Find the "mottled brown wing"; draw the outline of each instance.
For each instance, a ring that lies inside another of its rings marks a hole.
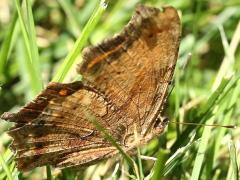
[[[15,153],[15,158],[17,161],[17,165],[20,170],[28,170],[38,166],[42,166],[48,164],[60,167],[83,166],[91,164],[97,161],[114,155],[117,151],[104,139],[102,135],[88,119],[89,114],[94,116],[108,131],[115,138],[118,143],[121,143],[124,129],[118,127],[124,127],[124,122],[126,121],[120,112],[112,112],[114,104],[109,105],[110,101],[102,94],[88,85],[83,85],[80,81],[68,84],[52,83],[33,101],[25,106],[17,113],[4,113],[0,118],[17,123],[9,132],[14,140],[11,147]]]
[[[4,113],[1,118],[16,123],[9,133],[14,139],[12,148],[15,152],[18,168],[22,170],[28,170],[38,166],[49,164],[59,167],[72,167],[88,165],[105,158],[111,157],[117,153],[116,149],[108,142],[89,120],[88,114],[94,116],[100,124],[104,126],[117,142],[127,150],[133,148],[131,143],[134,138],[133,134],[136,126],[141,135],[146,135],[161,109],[167,90],[168,85],[171,80],[176,62],[180,36],[180,23],[176,10],[170,7],[164,8],[162,12],[155,8],[146,7],[139,5],[132,19],[122,33],[96,47],[91,47],[85,50],[83,63],[80,67],[80,71],[84,76],[84,83],[78,82],[67,84],[53,83],[48,86],[35,100],[24,107],[17,113]]]
[[[144,136],[151,128],[153,123],[160,112],[167,93],[168,84],[171,82],[177,58],[181,32],[180,21],[177,12],[174,8],[170,7],[163,8],[163,12],[156,8],[139,5],[136,10],[131,20],[121,33],[95,47],[86,48],[83,52],[83,62],[79,67],[79,71],[83,76],[85,81],[93,83],[96,87],[107,95],[118,108],[125,112],[126,116],[136,125],[140,133]],[[129,126],[129,134],[133,132],[134,126]]]

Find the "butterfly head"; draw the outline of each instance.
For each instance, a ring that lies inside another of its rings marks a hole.
[[[167,117],[158,116],[155,122],[152,130],[152,134],[159,134],[163,133],[164,130],[168,124],[169,120]]]
[[[166,128],[167,124],[168,126],[169,119],[166,117],[158,116],[156,119],[156,120],[153,125],[153,126],[149,132],[148,130],[148,132],[143,139],[144,139],[143,141],[144,143],[142,144],[145,144],[158,135],[162,134]]]

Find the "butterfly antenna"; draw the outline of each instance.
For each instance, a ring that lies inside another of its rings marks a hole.
[[[217,127],[221,127],[231,129],[235,129],[238,127],[235,125],[226,125],[212,124],[208,124],[198,123],[184,122],[170,121],[172,123],[180,124],[185,125],[189,125],[200,126],[204,126]]]

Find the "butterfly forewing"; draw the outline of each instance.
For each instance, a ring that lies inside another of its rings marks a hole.
[[[111,39],[106,41],[95,47],[90,47],[83,52],[84,60],[80,68],[80,73],[82,73],[85,80],[91,82],[102,91],[116,104],[118,109],[124,111],[129,120],[128,128],[129,132],[133,132],[134,125],[136,125],[141,134],[145,134],[160,111],[166,94],[168,85],[171,81],[177,58],[178,50],[180,39],[180,21],[177,13],[175,9],[171,7],[164,8],[162,13],[158,8],[152,8],[139,5],[136,9],[135,13],[129,23],[120,34]]]

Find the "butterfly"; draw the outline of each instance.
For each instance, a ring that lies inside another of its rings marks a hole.
[[[142,5],[138,5],[130,21],[120,33],[111,38],[104,41],[98,45],[88,47],[83,50],[83,61],[78,67],[78,72],[83,76],[83,80],[65,84],[54,82],[49,84],[34,100],[23,107],[16,113],[5,112],[0,118],[15,123],[14,127],[10,129],[9,135],[14,139],[10,147],[14,153],[18,169],[22,171],[26,171],[47,164],[62,168],[69,167],[79,167],[88,166],[119,154],[118,150],[108,141],[92,122],[88,120],[89,115],[93,116],[125,151],[133,149],[136,147],[134,132],[137,132],[140,141],[140,145],[146,143],[157,135],[163,133],[167,123],[159,119],[167,97],[169,84],[172,80],[177,59],[181,33],[181,24],[177,11],[172,7],[165,7],[161,10],[155,8]]]

